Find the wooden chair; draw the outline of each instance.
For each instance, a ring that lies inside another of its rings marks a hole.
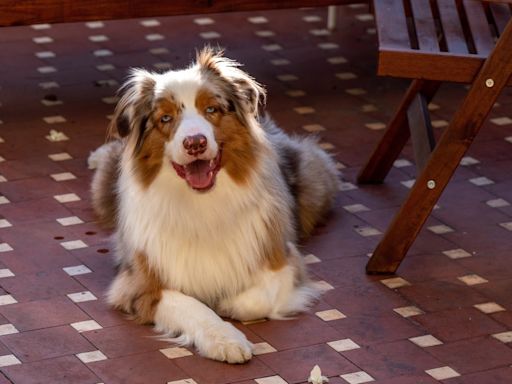
[[[378,74],[413,79],[411,84],[372,155],[358,176],[358,183],[381,183],[411,135],[419,172],[415,184],[378,245],[367,265],[367,273],[392,273],[396,271],[440,196],[483,123],[504,86],[510,81],[512,70],[512,1],[442,0],[374,0],[376,22],[379,39],[379,59]],[[471,84],[469,91],[436,145],[433,140],[427,104],[436,92],[440,84],[445,81]]]

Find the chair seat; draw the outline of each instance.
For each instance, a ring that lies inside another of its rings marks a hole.
[[[475,0],[376,0],[374,4],[379,40],[379,62],[378,75],[406,78],[467,83],[471,83],[494,46],[497,39],[501,34],[512,15],[512,5],[508,4]]]

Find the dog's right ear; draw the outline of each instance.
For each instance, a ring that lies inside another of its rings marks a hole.
[[[153,74],[141,69],[133,69],[128,80],[123,85],[120,90],[121,97],[115,109],[108,131],[108,139],[127,137],[131,132],[137,132],[140,136],[146,127],[141,127],[141,124],[145,124],[151,111],[154,95],[155,80]]]

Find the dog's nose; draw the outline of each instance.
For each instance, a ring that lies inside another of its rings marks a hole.
[[[196,135],[188,136],[183,140],[183,146],[189,155],[196,155],[201,154],[205,152],[207,148],[207,138],[201,134]]]

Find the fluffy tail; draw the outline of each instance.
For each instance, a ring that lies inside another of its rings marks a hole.
[[[301,238],[308,237],[314,228],[327,214],[332,207],[340,185],[339,173],[332,157],[319,147],[317,138],[309,136],[304,137],[288,136],[273,122],[268,115],[261,119],[261,125],[267,133],[275,149],[279,156],[280,166],[296,205],[295,209],[298,229]]]
[[[119,172],[119,163],[122,147],[121,141],[113,141],[103,145],[94,151],[89,155],[88,162],[89,169],[95,169],[91,187],[93,208],[98,217],[101,224],[108,228],[114,228],[117,221],[118,206],[117,183]]]

